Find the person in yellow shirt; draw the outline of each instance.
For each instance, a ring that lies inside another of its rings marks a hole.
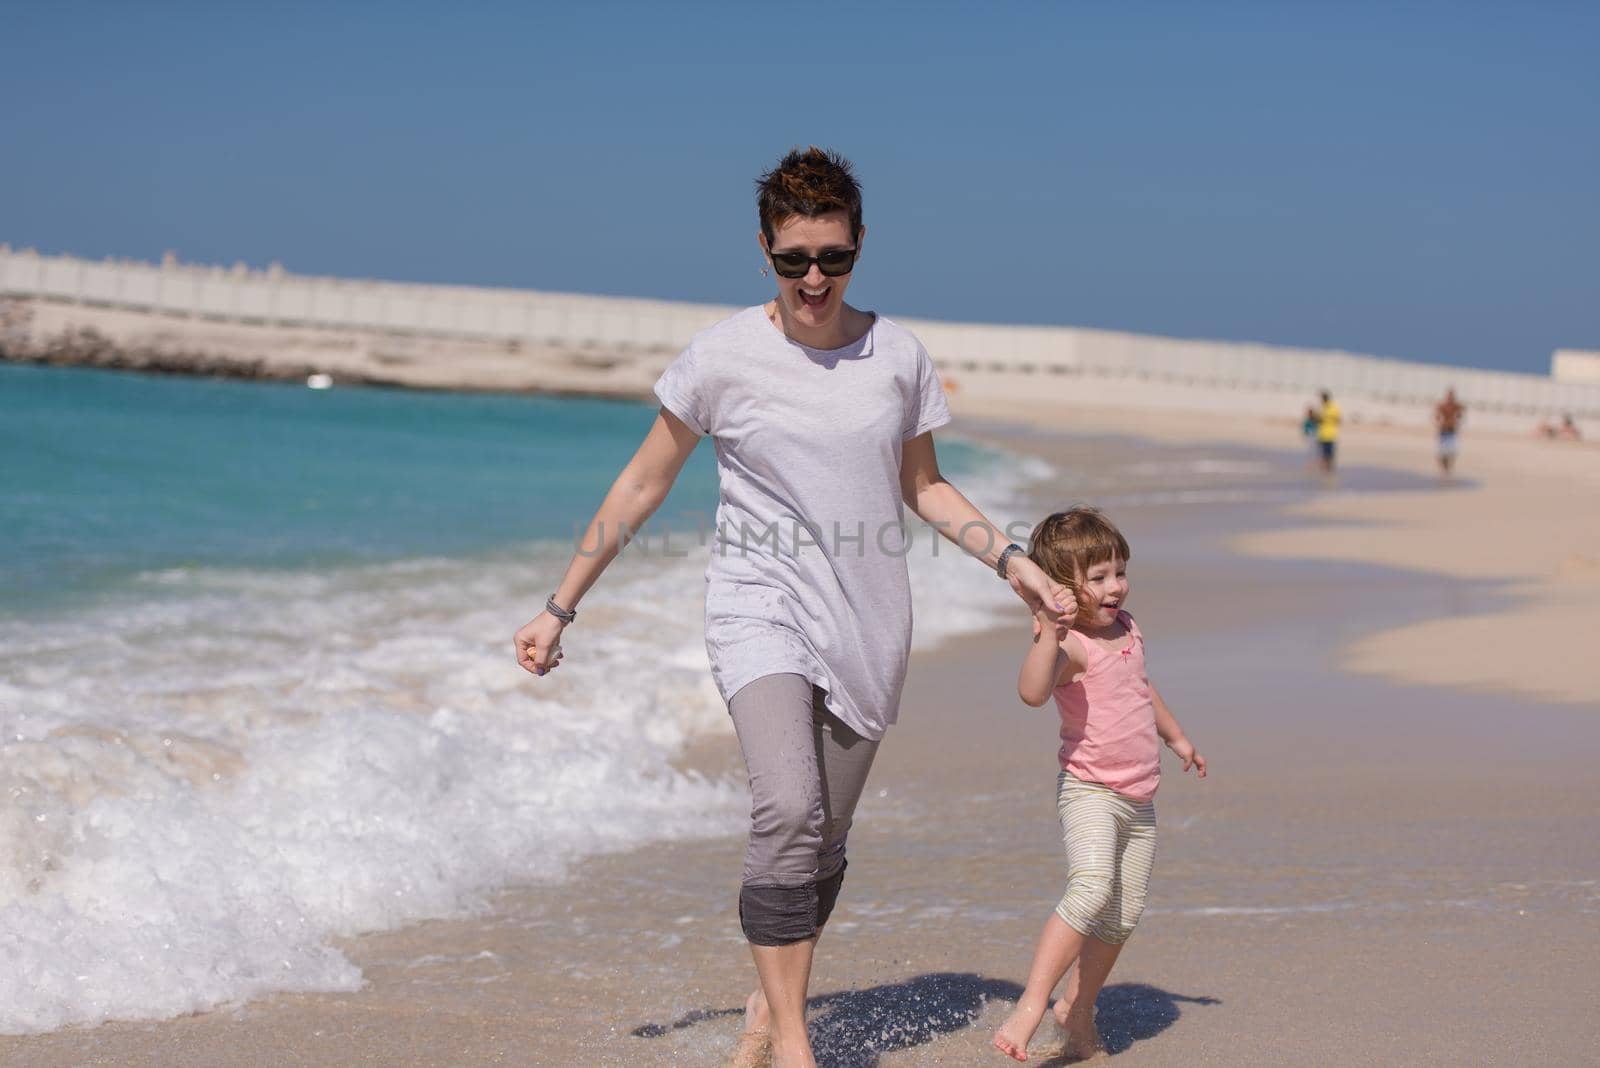
[[[1322,405],[1318,415],[1317,438],[1320,451],[1321,464],[1324,474],[1332,474],[1334,470],[1336,448],[1339,436],[1342,414],[1340,407],[1327,390],[1322,390],[1321,395]]]

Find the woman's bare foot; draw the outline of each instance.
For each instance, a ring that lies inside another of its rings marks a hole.
[[[787,1047],[776,1043],[772,1048],[772,1068],[818,1068],[808,1041],[802,1039]]]
[[[766,1032],[770,1030],[771,1014],[764,992],[759,988],[747,997],[743,1030],[747,1033]]]
[[[747,1032],[740,1033],[735,1047],[726,1064],[726,1068],[771,1068],[773,1061],[773,1052],[769,1033],[763,1032]]]
[[[1020,1005],[996,1032],[993,1038],[993,1045],[1017,1061],[1027,1061],[1027,1047],[1042,1018],[1042,1012],[1034,1012]]]
[[[771,1068],[773,1061],[773,1051],[770,1033],[770,1011],[763,993],[758,990],[747,998],[743,1028],[734,1050],[727,1063],[726,1068]]]

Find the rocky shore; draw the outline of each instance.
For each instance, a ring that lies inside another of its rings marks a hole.
[[[0,361],[58,366],[79,366],[132,371],[282,381],[303,381],[312,375],[328,375],[335,384],[375,385],[454,390],[643,397],[675,352],[666,349],[621,345],[556,345],[533,342],[260,324],[22,298],[0,299]]]
[[[80,328],[49,337],[36,342],[26,341],[20,343],[0,338],[0,361],[55,366],[80,366],[141,372],[269,380],[302,380],[320,371],[315,365],[275,362],[262,358],[180,348],[165,348],[154,345],[122,345],[92,328]],[[369,379],[354,379],[363,382],[374,381]]]

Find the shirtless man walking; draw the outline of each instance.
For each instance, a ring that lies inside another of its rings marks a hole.
[[[1444,399],[1436,406],[1433,415],[1438,434],[1438,460],[1443,478],[1450,478],[1457,451],[1457,435],[1459,427],[1464,418],[1465,408],[1457,399],[1453,387],[1447,391]]]

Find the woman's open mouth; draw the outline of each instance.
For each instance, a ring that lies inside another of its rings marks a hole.
[[[806,308],[820,308],[825,304],[831,292],[832,287],[830,285],[814,291],[802,286],[797,289],[803,304]]]

